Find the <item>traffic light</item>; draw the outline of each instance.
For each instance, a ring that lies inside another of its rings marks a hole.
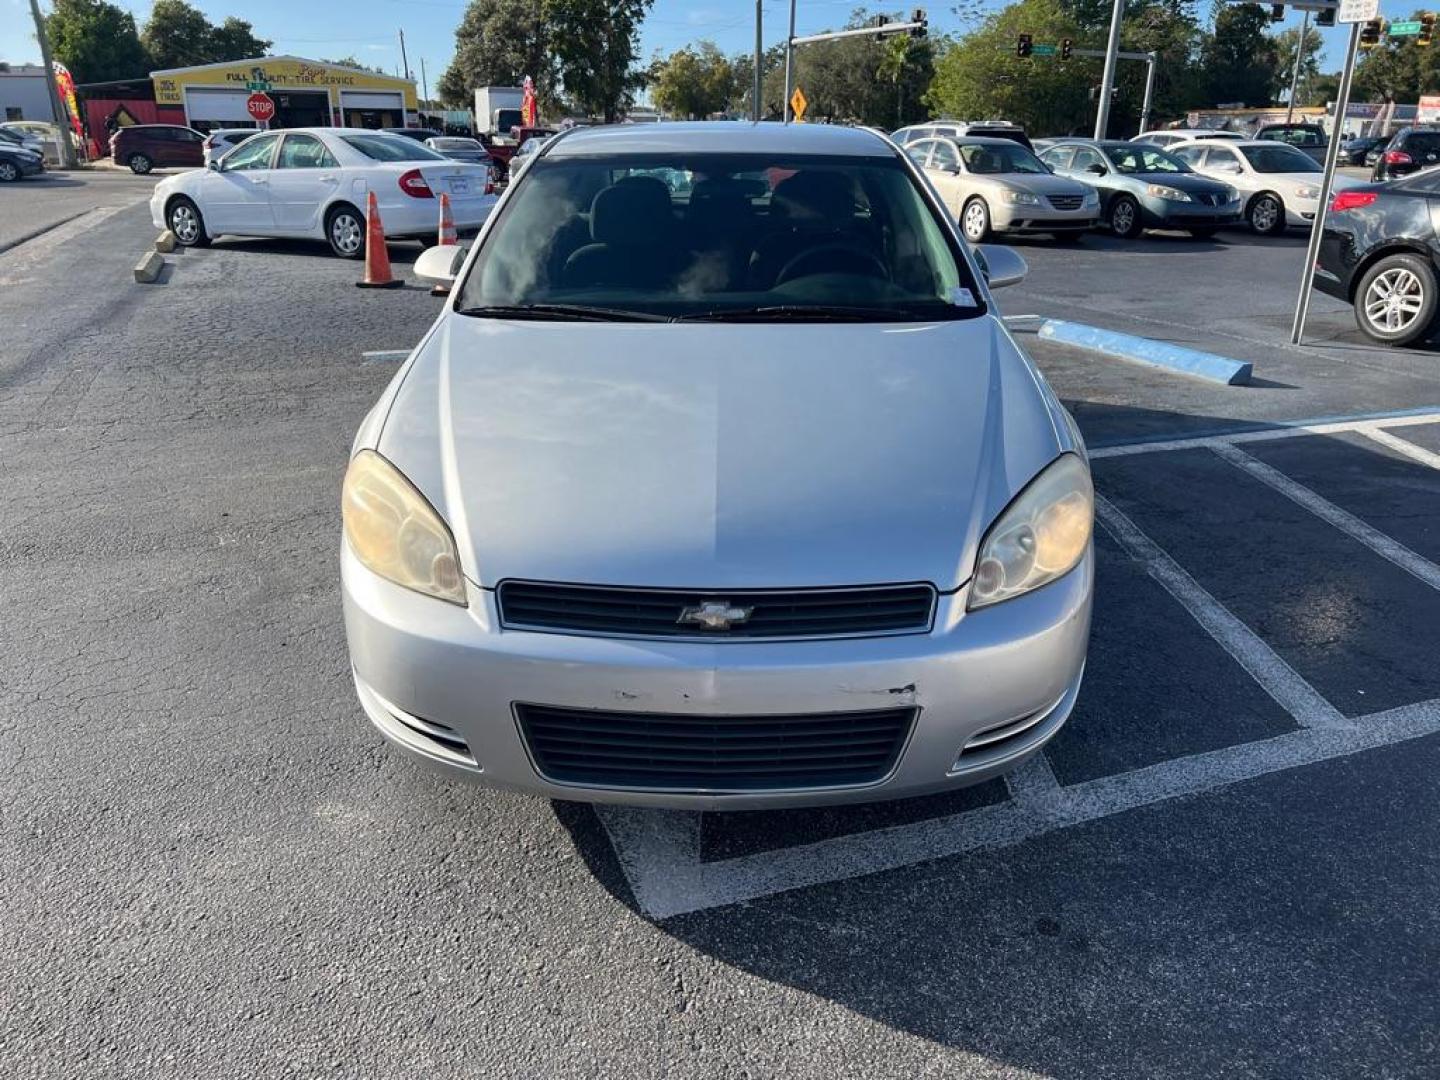
[[[1332,27],[1336,25],[1336,8],[1325,8],[1317,11],[1315,21],[1316,26],[1323,27]]]
[[[1016,49],[1016,55],[1020,58],[1029,58],[1032,53],[1032,35],[1023,33],[1018,35]]]
[[[1359,49],[1371,49],[1379,45],[1384,23],[1383,19],[1377,17],[1366,22],[1361,29],[1358,45]]]
[[[1418,46],[1429,46],[1432,40],[1436,21],[1436,14],[1429,12],[1422,12],[1419,19],[1421,28],[1416,40]]]
[[[1060,44],[1059,57],[1061,61],[1067,61],[1071,58],[1073,45],[1073,40],[1070,38],[1063,38]]]
[[[881,14],[873,17],[873,26],[878,29],[883,27],[888,24],[890,20],[888,16]]]
[[[911,38],[923,38],[927,35],[928,23],[927,15],[925,10],[916,8],[912,13],[911,18],[911,22],[920,25],[913,27],[910,31]]]
[[[1271,11],[1270,18],[1272,23],[1276,23],[1283,22],[1285,17],[1285,9],[1284,4],[1276,3],[1271,5]]]

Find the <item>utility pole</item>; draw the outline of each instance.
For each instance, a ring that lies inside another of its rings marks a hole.
[[[67,112],[60,99],[55,80],[53,62],[44,21],[37,0],[29,0],[35,27],[36,38],[40,48],[43,68],[54,123],[58,129],[57,140],[57,151],[62,168],[75,168],[77,163],[71,136],[72,129]]]
[[[1307,7],[1303,12],[1302,27],[1293,67],[1289,98],[1287,106],[1286,123],[1291,123],[1296,102],[1301,64],[1302,59],[1306,50],[1310,12]]]
[[[1149,52],[1147,59],[1147,72],[1141,113],[1139,130],[1143,133],[1149,129],[1154,90],[1158,52]]]
[[[403,79],[413,79],[412,73],[408,66],[408,60],[406,56],[405,35],[402,27],[398,32],[400,49],[402,56]]]
[[[785,123],[789,123],[791,119],[790,99],[793,89],[793,62],[796,12],[796,0],[790,0],[789,9],[789,22],[786,46],[784,94],[782,104],[782,118]]]
[[[762,69],[763,59],[762,0],[756,0],[753,92],[752,113],[752,119],[757,123],[761,118]]]
[[[422,86],[421,90],[422,98],[422,104],[428,97],[428,81],[426,75],[426,70],[425,61],[422,55],[420,59],[421,77]]]
[[[1094,138],[1103,141],[1107,136],[1107,132],[1112,92],[1114,85],[1116,67],[1118,58],[1120,31],[1124,0],[1114,0],[1098,104]]]

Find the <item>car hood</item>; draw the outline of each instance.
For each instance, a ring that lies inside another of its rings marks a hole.
[[[995,186],[1040,195],[1086,195],[1088,188],[1074,180],[1051,174],[1030,174],[1009,173],[991,176],[983,175],[974,176],[976,180],[992,182]]]
[[[1154,172],[1152,173],[1124,173],[1120,175],[1143,185],[1160,184],[1188,192],[1221,193],[1230,185],[1195,173]]]
[[[929,581],[946,591],[967,581],[982,532],[1019,489],[1076,437],[1051,393],[997,320],[987,317],[920,325],[794,324],[610,324],[494,321],[446,313],[417,352],[395,393],[376,448],[412,480],[452,526],[466,576],[488,588],[507,578],[635,586],[761,588]]]

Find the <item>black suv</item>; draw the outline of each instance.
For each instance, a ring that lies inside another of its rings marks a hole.
[[[1440,164],[1440,127],[1404,127],[1396,132],[1380,152],[1372,173],[1371,181],[1376,182],[1396,178]]]

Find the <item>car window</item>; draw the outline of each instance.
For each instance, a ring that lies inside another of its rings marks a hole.
[[[929,154],[932,145],[927,141],[917,141],[905,144],[904,153],[917,165],[923,167]]]
[[[805,317],[805,309],[827,309],[812,317],[843,317],[875,322],[967,318],[980,312],[979,289],[949,225],[932,205],[924,189],[896,157],[689,153],[676,151],[641,154],[543,157],[529,165],[488,232],[459,292],[459,309],[565,304],[668,317],[751,319],[757,309],[783,308],[785,318]],[[688,190],[682,195],[660,178],[664,175],[688,177]]]
[[[929,161],[929,167],[933,169],[947,170],[955,168],[959,163],[960,158],[953,144],[943,140],[933,140],[933,152]]]
[[[1106,147],[1104,152],[1113,164],[1116,170],[1122,174],[1145,173],[1179,173],[1190,172],[1189,167],[1169,153],[1157,147],[1149,147],[1126,144],[1128,145]]]
[[[1188,146],[1178,148],[1171,151],[1173,156],[1193,167],[1198,164],[1205,151],[1205,147]]]
[[[185,142],[200,142],[204,140],[204,136],[201,134],[192,130],[184,129],[177,129],[176,134],[178,141]]]
[[[386,162],[429,160],[445,161],[444,156],[413,139],[395,135],[375,133],[348,133],[340,136],[342,141],[363,155],[374,160]]]
[[[1067,147],[1055,147],[1046,150],[1041,156],[1041,160],[1053,169],[1058,169],[1062,170],[1070,168],[1073,150]]]
[[[1240,150],[1255,171],[1261,173],[1323,173],[1323,168],[1319,163],[1304,153],[1290,146],[1281,144],[1272,146],[1242,146]]]
[[[1213,147],[1208,149],[1205,160],[1206,167],[1226,172],[1237,173],[1242,172],[1242,167],[1234,152],[1227,148],[1217,148]],[[1194,162],[1181,158],[1188,165]]]
[[[441,150],[479,150],[483,149],[482,145],[476,140],[468,138],[456,137],[446,137],[444,138],[433,138],[427,141],[433,148]]]
[[[969,172],[980,174],[1042,174],[1048,171],[1039,159],[1019,144],[1008,145],[966,144],[961,146],[960,153]]]
[[[1098,151],[1090,147],[1081,147],[1076,149],[1071,167],[1072,171],[1086,171],[1092,165],[1104,165]]]
[[[269,168],[273,150],[280,137],[278,134],[268,134],[247,140],[225,155],[221,161],[222,171],[246,171]]]
[[[305,134],[287,134],[280,152],[277,164],[277,168],[338,168],[338,163],[318,138]]]
[[[1403,143],[1403,149],[1413,155],[1440,152],[1440,132],[1411,132],[1405,139]]]

